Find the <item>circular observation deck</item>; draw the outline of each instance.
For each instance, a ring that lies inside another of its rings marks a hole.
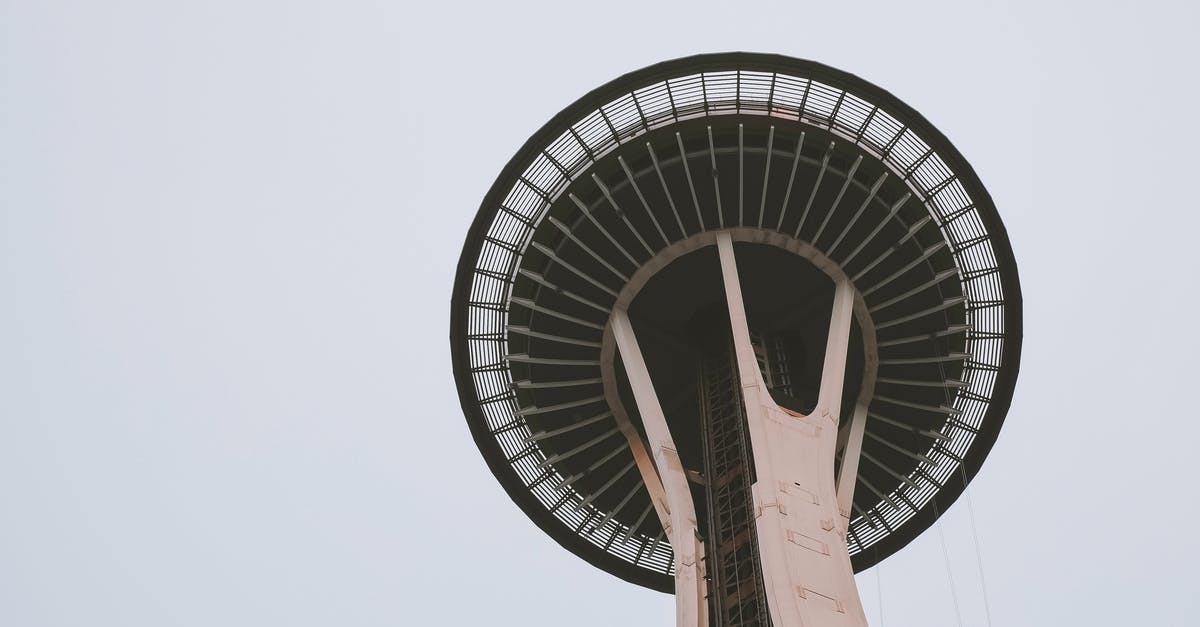
[[[792,338],[828,322],[828,289],[821,274],[789,251],[808,246],[851,278],[869,315],[879,363],[873,377],[847,372],[847,389],[874,378],[847,542],[855,570],[865,569],[908,544],[956,500],[990,451],[1010,405],[1018,370],[1021,342],[1021,292],[1008,236],[989,195],[966,160],[927,120],[884,90],[822,64],[774,55],[727,52],[668,61],[626,75],[582,97],[534,134],[505,167],[477,211],[459,262],[451,306],[451,343],[454,374],[469,427],[492,472],[526,514],[564,547],[620,578],[666,592],[673,590],[671,549],[603,389],[601,356],[605,324],[617,298],[629,295],[630,279],[652,259],[677,258],[645,284],[674,283],[649,289],[629,308],[639,333],[668,366],[653,376],[687,466],[687,416],[695,410],[694,376],[678,374],[678,330],[719,297],[719,274],[711,247],[681,257],[668,251],[726,230],[735,234],[752,324],[793,326]],[[861,319],[854,339],[861,352]]]

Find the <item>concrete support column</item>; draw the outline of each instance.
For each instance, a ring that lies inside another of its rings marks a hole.
[[[625,367],[649,443],[649,453],[657,472],[656,481],[660,479],[665,494],[667,514],[663,522],[674,553],[676,606],[678,627],[708,627],[707,588],[704,569],[704,547],[699,538],[696,513],[688,482],[642,353],[625,309],[617,307],[610,318],[610,329]]]
[[[867,623],[857,589],[846,545],[846,529],[839,506],[834,468],[848,345],[854,307],[854,288],[845,277],[837,281],[818,403],[813,413],[804,416],[780,407],[771,399],[753,352],[731,236],[723,231],[716,236],[757,478],[753,488],[757,533],[768,605],[774,627],[866,627]],[[856,465],[844,476],[854,477]]]

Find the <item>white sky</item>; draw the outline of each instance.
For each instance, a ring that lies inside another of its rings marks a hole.
[[[566,2],[414,5],[397,2],[64,2],[3,0],[0,8],[0,626],[672,625],[672,598],[618,581],[561,549],[523,516],[487,471],[461,416],[448,362],[448,305],[454,269],[467,226],[500,168],[535,129],[583,93],[627,71],[691,53],[734,50],[773,52],[823,61],[883,86],[924,114],[958,146],[988,186],[1008,227],[1021,271],[1025,300],[1025,354],[1013,410],[993,454],[972,489],[994,626],[1179,625],[1194,622],[1197,494],[1191,464],[1199,434],[1190,396],[1196,380],[1197,194],[1197,10],[1194,3],[854,3]],[[957,625],[936,530],[882,565],[883,625]],[[964,625],[986,625],[965,501],[943,519]],[[859,576],[868,617],[878,624],[876,575]]]

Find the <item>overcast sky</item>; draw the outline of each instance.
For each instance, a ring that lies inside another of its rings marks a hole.
[[[448,306],[454,269],[469,222],[501,167],[534,130],[583,93],[623,73],[666,59],[704,52],[750,49],[819,60],[881,85],[920,111],[958,146],[989,189],[1009,230],[1026,296],[1024,359],[1012,410],[993,453],[970,490],[985,573],[981,579],[965,500],[942,519],[949,571],[936,528],[858,580],[872,625],[957,626],[952,580],[964,625],[985,625],[984,585],[994,626],[1194,624],[1197,536],[1196,421],[1197,199],[1197,11],[1195,3],[780,2],[412,3],[343,1],[68,2],[0,0],[0,626],[44,626],[673,625],[673,598],[633,586],[589,566],[547,538],[510,502],[477,453],[461,415],[448,361]]]

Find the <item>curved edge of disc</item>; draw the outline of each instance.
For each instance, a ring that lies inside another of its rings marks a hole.
[[[1023,303],[1017,266],[1007,232],[990,195],[973,168],[943,133],[918,112],[887,91],[855,75],[817,62],[777,54],[738,52],[700,54],[661,62],[623,75],[592,90],[566,107],[530,136],[502,169],[484,198],[468,230],[456,271],[450,306],[450,338],[453,371],[461,405],[472,435],[490,470],[514,502],[534,523],[563,547],[592,564],[624,580],[665,593],[673,593],[674,578],[627,562],[605,551],[567,529],[534,498],[508,466],[486,426],[472,392],[474,388],[467,363],[466,304],[473,270],[486,232],[511,181],[515,180],[538,152],[574,121],[620,94],[642,85],[692,72],[740,70],[782,71],[816,79],[869,99],[903,120],[937,151],[968,188],[992,240],[1005,296],[1005,346],[985,420],[989,427],[972,442],[972,453],[933,498],[934,507],[925,507],[902,526],[851,558],[855,572],[862,572],[908,545],[935,522],[957,499],[980,470],[997,439],[1011,404],[1018,376],[1023,335],[1022,315]]]

